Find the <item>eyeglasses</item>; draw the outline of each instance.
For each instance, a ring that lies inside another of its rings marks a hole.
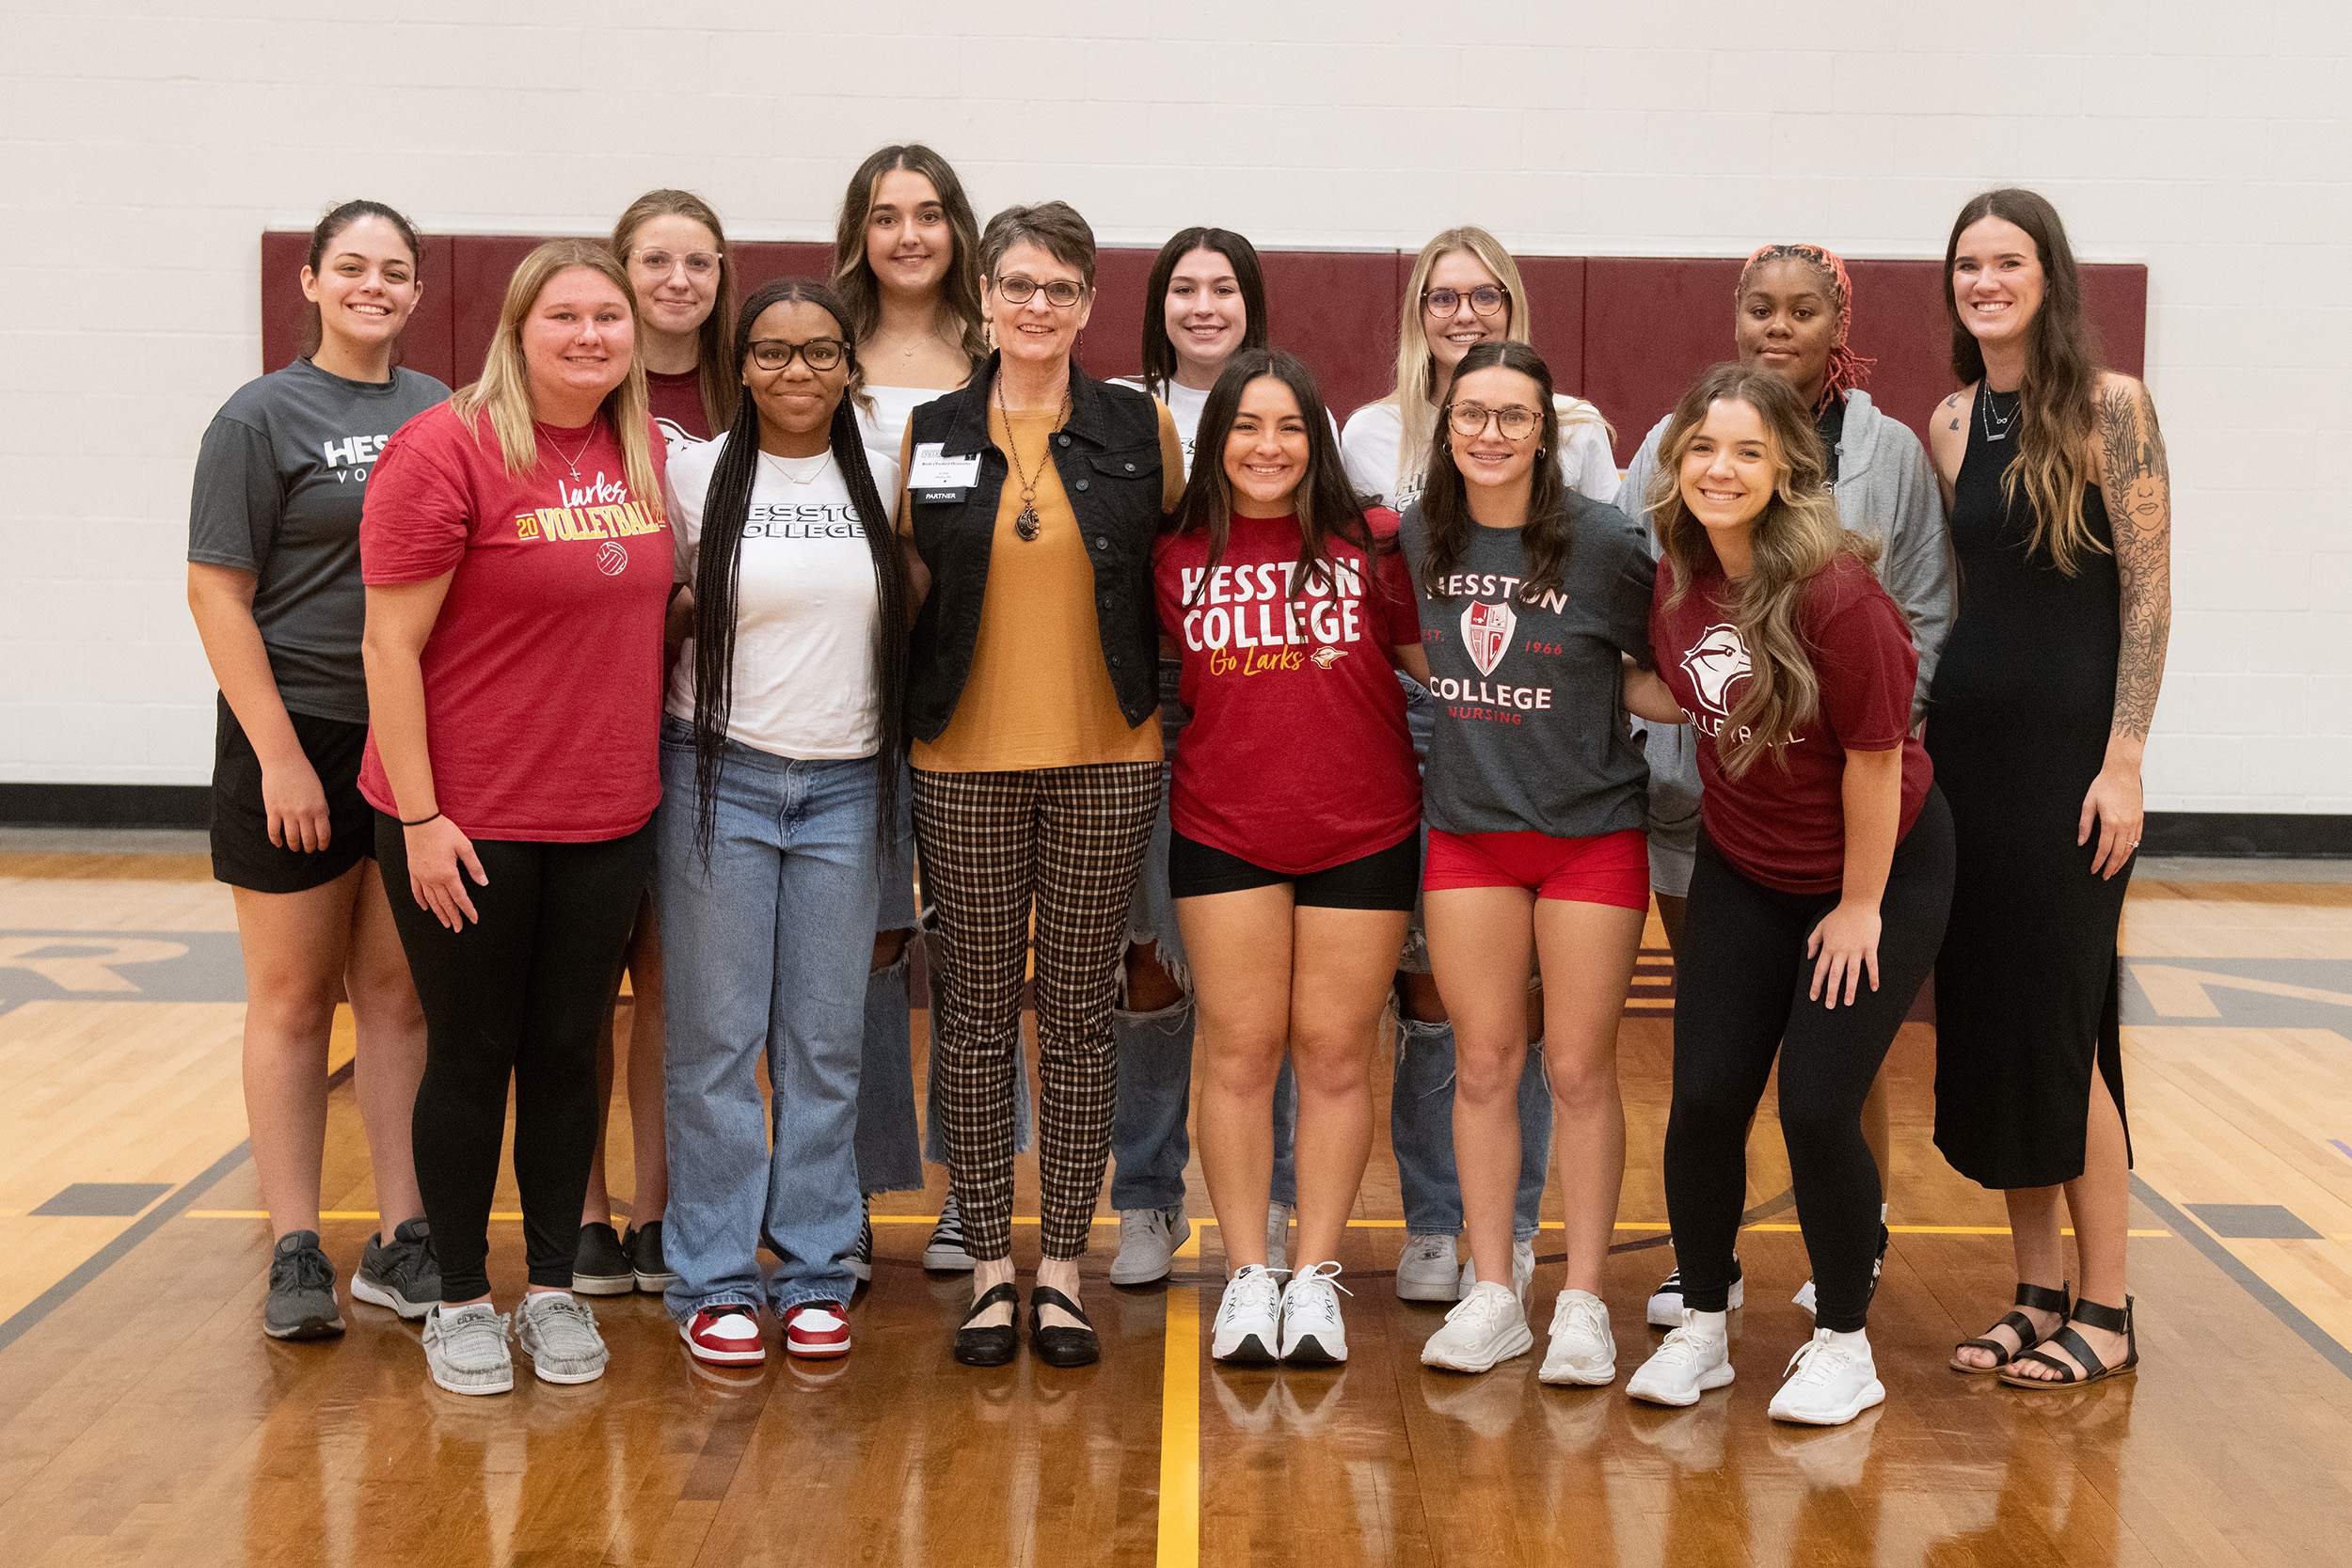
[[[799,344],[781,340],[762,340],[751,343],[751,355],[755,364],[763,370],[780,371],[788,367],[797,354],[811,370],[817,372],[830,371],[842,363],[848,353],[847,345],[839,339],[818,338]]]
[[[1425,290],[1422,298],[1423,309],[1432,317],[1444,318],[1455,315],[1466,299],[1476,315],[1491,317],[1503,310],[1510,301],[1509,291],[1498,285],[1479,285],[1466,292],[1445,287]]]
[[[1447,420],[1454,433],[1464,437],[1476,437],[1486,431],[1491,420],[1505,438],[1511,440],[1524,439],[1541,424],[1541,413],[1518,404],[1493,410],[1477,404],[1463,403],[1448,404]]]
[[[675,254],[655,248],[636,252],[634,259],[636,264],[654,274],[667,275],[682,262],[690,277],[698,280],[717,277],[723,260],[716,253],[702,251]]]
[[[1079,303],[1085,293],[1080,283],[1065,279],[1057,279],[1041,284],[1025,276],[1013,275],[995,279],[993,286],[1006,301],[1016,306],[1025,305],[1041,292],[1051,306],[1057,309],[1069,309]]]

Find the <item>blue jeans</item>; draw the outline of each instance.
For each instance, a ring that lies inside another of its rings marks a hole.
[[[1452,1118],[1455,1065],[1455,1037],[1452,1023],[1427,1023],[1399,1017],[1390,1124],[1407,1232],[1457,1235],[1464,1222],[1454,1148]],[[1548,1179],[1553,1111],[1539,1043],[1531,1046],[1518,1088],[1521,1156],[1514,1215],[1514,1239],[1526,1240],[1538,1233],[1541,1198]],[[1424,765],[1435,719],[1434,703],[1425,689],[1400,672],[1397,677],[1406,692],[1408,727]],[[1421,902],[1418,897],[1400,968],[1410,973],[1426,974],[1430,971]],[[1425,828],[1422,847],[1423,865],[1428,858]]]
[[[1178,1003],[1148,1014],[1115,1006],[1112,1017],[1119,1079],[1112,1139],[1112,1206],[1118,1211],[1175,1208],[1184,1201],[1184,1174],[1191,1155],[1187,1128],[1197,1010],[1167,871],[1172,827],[1168,791],[1182,728],[1191,718],[1177,695],[1181,661],[1161,660],[1161,709],[1166,766],[1160,808],[1129,914],[1129,942],[1155,944],[1159,964],[1184,991]],[[1278,1077],[1273,1102],[1274,1160],[1271,1202],[1296,1207],[1295,1140],[1297,1092],[1295,1072],[1286,1054]]]
[[[665,798],[657,814],[658,895],[667,968],[665,1083],[671,1197],[665,1215],[664,1256],[678,1278],[665,1300],[680,1322],[708,1305],[758,1305],[764,1289],[755,1251],[764,1235],[783,1259],[764,1291],[778,1313],[811,1300],[847,1304],[856,1284],[846,1264],[858,1244],[863,1220],[855,1150],[866,984],[880,886],[875,767],[871,759],[796,762],[729,742],[716,795],[716,827],[707,861],[696,844],[694,754],[686,726],[665,719],[660,753]],[[772,1087],[772,1141],[754,1068],[764,1051]]]

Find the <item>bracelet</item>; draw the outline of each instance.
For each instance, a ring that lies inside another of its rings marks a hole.
[[[441,816],[442,813],[437,810],[424,817],[412,821],[402,819],[397,819],[404,828],[410,828],[424,825]]]

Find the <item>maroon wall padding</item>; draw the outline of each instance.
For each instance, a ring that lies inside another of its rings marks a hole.
[[[1616,429],[1616,456],[1622,465],[1701,368],[1733,354],[1733,293],[1742,263],[1734,259],[1520,257],[1537,346],[1551,365],[1557,388],[1594,401]],[[1414,259],[1409,252],[1262,252],[1273,343],[1308,360],[1337,419],[1388,392],[1393,373],[1400,297]],[[1924,435],[1930,411],[1953,388],[1937,261],[1851,261],[1855,347],[1878,361],[1867,387],[1881,407]],[[512,270],[540,241],[523,236],[428,235],[420,269],[425,293],[403,343],[403,362],[456,387],[477,378]],[[1111,247],[1098,257],[1096,303],[1081,346],[1081,363],[1098,377],[1136,372],[1152,248]],[[2086,309],[2112,369],[2144,374],[2148,271],[2139,264],[2085,264]],[[307,309],[297,285],[309,233],[266,232],[262,238],[262,369],[282,368],[298,351]],[[735,246],[742,293],[776,276],[827,277],[831,246],[819,242],[743,242]]]

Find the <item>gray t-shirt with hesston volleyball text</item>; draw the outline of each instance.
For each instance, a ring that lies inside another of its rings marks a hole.
[[[250,572],[258,578],[253,610],[282,701],[290,711],[363,724],[369,718],[360,646],[364,619],[358,533],[366,478],[389,436],[414,416],[448,399],[449,388],[431,375],[397,368],[389,383],[356,382],[321,370],[306,357],[248,383],[230,398],[203,436],[196,467],[187,560]]]

